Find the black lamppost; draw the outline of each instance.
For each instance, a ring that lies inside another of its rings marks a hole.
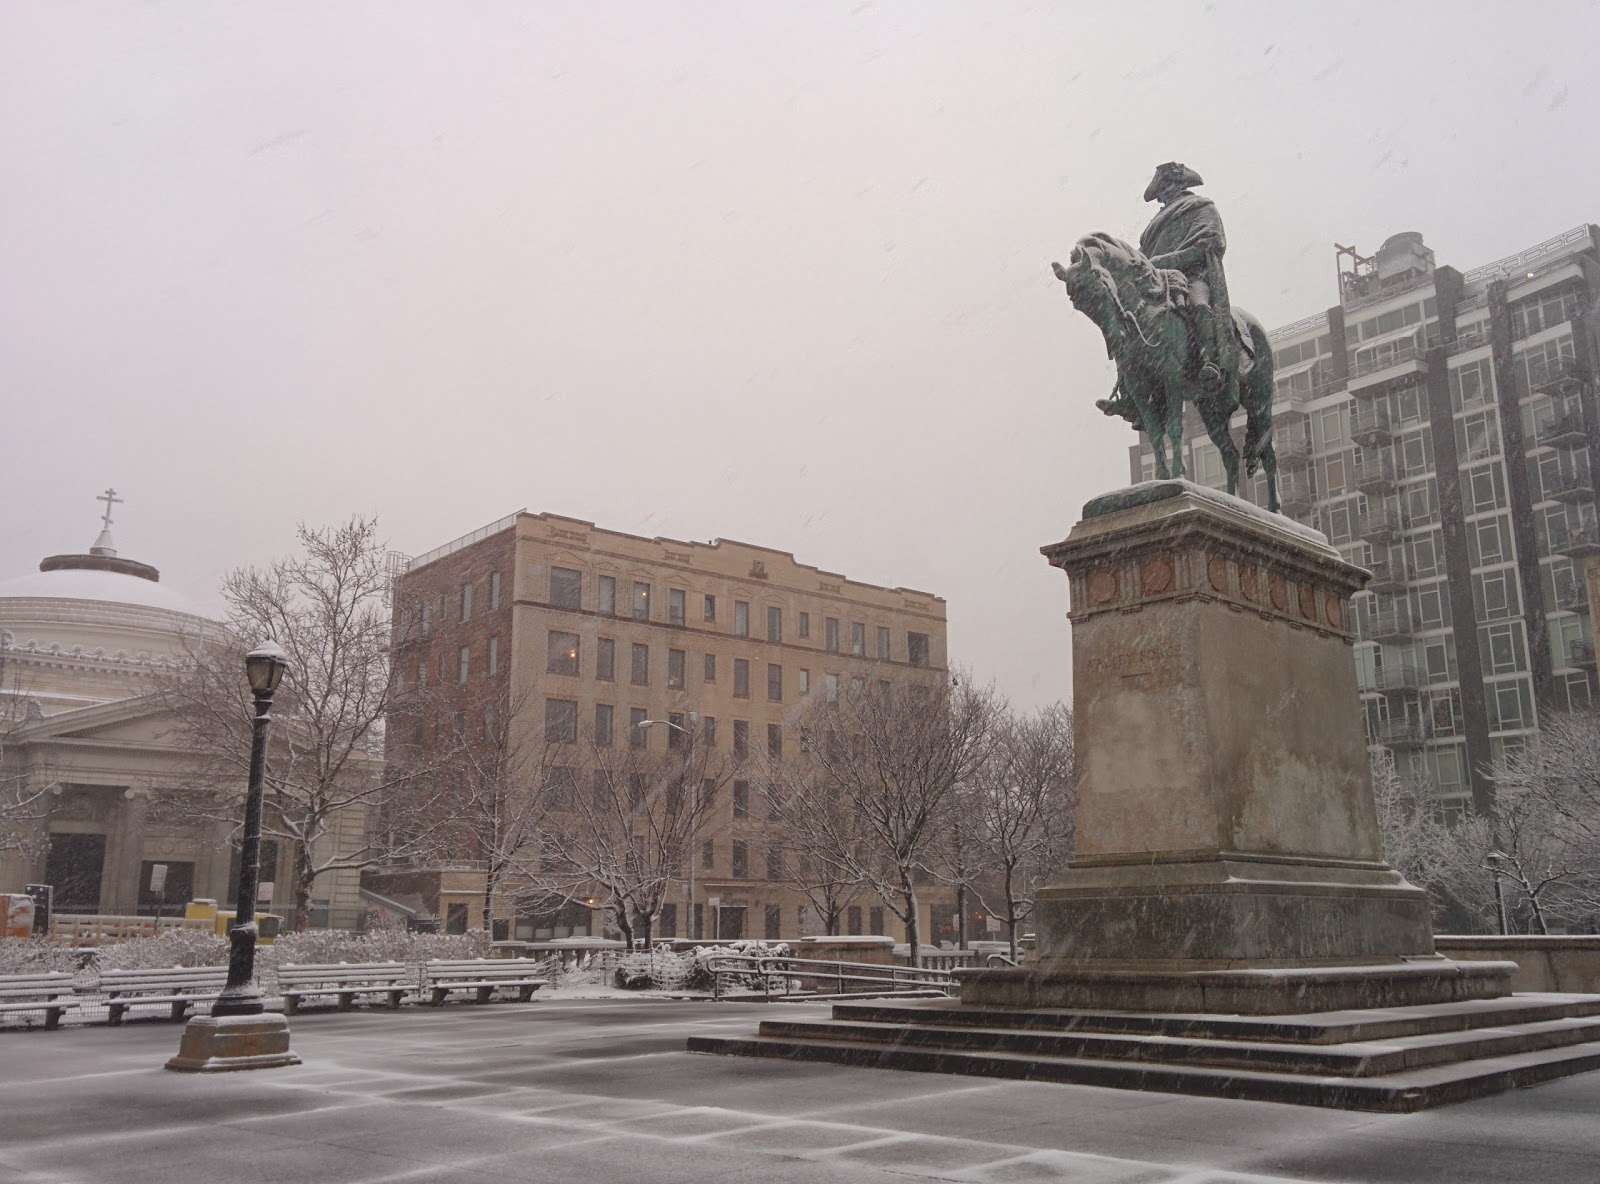
[[[229,933],[231,948],[227,984],[210,1011],[213,1016],[260,1015],[263,1011],[263,998],[252,980],[257,932],[255,913],[259,874],[261,824],[270,717],[269,712],[273,697],[289,664],[286,653],[274,642],[267,639],[245,657],[245,666],[255,705],[247,797],[240,860],[240,870],[236,917]]]

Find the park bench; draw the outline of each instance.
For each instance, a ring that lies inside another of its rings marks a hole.
[[[384,995],[389,1009],[397,1009],[405,996],[415,994],[417,987],[417,971],[414,965],[396,962],[359,964],[308,964],[280,966],[278,972],[278,992],[283,999],[285,1015],[294,1015],[301,1000],[308,997],[335,996],[339,1010],[350,1010],[357,995]]]
[[[109,1009],[109,1024],[118,1025],[129,1008],[140,1005],[165,1004],[170,1006],[172,1020],[183,1020],[188,1008],[196,1003],[213,1001],[221,992],[227,980],[227,968],[222,967],[128,970],[107,970],[100,973],[100,988]]]
[[[60,1001],[74,995],[73,975],[58,971],[28,974],[0,976],[0,1013],[39,1011],[45,1012],[45,1029],[56,1029],[62,1014],[71,1003]]]
[[[452,990],[474,990],[476,1002],[486,1003],[497,988],[516,988],[519,1002],[527,1002],[535,990],[548,984],[548,980],[536,976],[539,962],[533,959],[471,959],[467,960],[429,960],[422,967],[422,984],[432,1006],[440,1006]]]

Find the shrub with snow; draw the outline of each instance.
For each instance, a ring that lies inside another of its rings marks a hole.
[[[153,936],[137,938],[99,947],[94,963],[99,970],[156,969],[179,967],[201,967],[227,965],[230,945],[226,939],[213,933],[196,929],[166,929]]]
[[[395,928],[380,928],[362,934],[341,930],[311,930],[281,935],[271,946],[258,946],[257,965],[274,967],[286,964],[320,964],[390,962],[414,963],[434,959],[462,959],[488,957],[491,944],[486,933],[477,931],[462,935],[417,933]]]
[[[69,948],[52,944],[41,938],[0,938],[0,975],[12,975],[54,972],[75,972],[79,967],[80,957]]]
[[[627,953],[618,958],[613,974],[614,986],[625,989],[648,989],[678,991],[686,987],[695,969],[693,956],[681,954],[665,947],[655,947],[650,950]]]

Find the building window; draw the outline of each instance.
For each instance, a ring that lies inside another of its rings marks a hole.
[[[764,905],[764,933],[766,940],[774,941],[779,939],[781,930],[781,905]]]
[[[671,725],[668,729],[668,749],[677,749],[682,748],[686,740],[687,724],[684,712],[670,712],[666,721]]]
[[[598,591],[597,598],[598,602],[597,609],[601,614],[610,615],[616,615],[616,581],[614,577],[606,575],[598,576],[597,585]]]
[[[802,668],[799,672],[799,694],[803,696],[810,693],[810,671]]]
[[[736,760],[747,759],[749,752],[749,720],[735,720],[733,726],[733,754]]]
[[[772,642],[782,642],[782,608],[770,605],[767,609],[767,641]]]
[[[779,664],[769,663],[767,667],[767,697],[770,702],[783,702],[783,667]]]
[[[738,820],[747,820],[750,815],[750,787],[748,781],[740,780],[734,780],[732,791],[732,801],[733,819]]]
[[[647,686],[649,682],[649,648],[647,644],[639,643],[633,643],[631,647],[631,684],[639,686]]]
[[[858,622],[851,622],[851,654],[858,656],[866,656],[866,627],[864,623]]]
[[[547,766],[544,770],[543,776],[545,799],[549,806],[558,810],[571,811],[575,806],[577,771],[569,767],[559,766]]]
[[[715,845],[713,840],[704,840],[701,846],[701,869],[710,870],[714,868],[715,860]]]
[[[686,621],[686,594],[683,589],[669,588],[669,623],[676,625],[684,625]]]
[[[559,567],[551,567],[550,572],[550,602],[553,607],[574,610],[581,609],[581,597],[582,577],[580,571]]]
[[[579,636],[574,633],[552,630],[547,632],[547,672],[553,674],[576,676],[580,674],[579,661]]]
[[[498,637],[492,636],[487,639],[487,664],[486,677],[494,677],[498,672]]]
[[[615,643],[614,639],[602,637],[596,640],[596,678],[600,681],[613,681],[615,676]]]
[[[703,598],[703,619],[707,622],[715,622],[717,608],[715,595],[707,594]]]
[[[773,759],[782,759],[782,728],[780,724],[772,723],[767,725],[767,748],[768,756]]]
[[[468,679],[470,660],[470,646],[463,646],[459,648],[458,661],[458,682],[464,684]]]
[[[733,664],[733,694],[735,698],[749,698],[749,662],[745,659],[734,659]]]
[[[883,910],[880,906],[869,909],[868,920],[872,934],[882,935],[885,931]]]
[[[837,701],[839,689],[839,675],[835,673],[827,673],[824,677],[825,698],[829,702]]]
[[[460,620],[464,622],[471,618],[472,606],[472,599],[473,585],[469,582],[461,585],[460,592]]]
[[[829,652],[838,652],[840,647],[840,623],[838,619],[829,617],[825,619],[825,649]]]
[[[489,610],[494,611],[498,609],[500,604],[500,594],[501,576],[500,572],[496,571],[489,574]]]
[[[797,634],[800,639],[808,639],[810,635],[810,619],[808,611],[798,613]]]
[[[646,802],[648,794],[648,784],[646,774],[639,772],[631,772],[628,778],[629,802],[629,809],[635,811],[642,809]],[[635,850],[642,846],[641,836],[635,835]]]
[[[559,699],[547,699],[545,729],[547,742],[575,742],[577,738],[577,715],[578,705],[576,701]]]
[[[880,626],[876,628],[877,658],[881,660],[891,660],[891,632],[889,628]]]
[[[419,690],[425,689],[427,682],[427,664],[425,660],[418,664],[416,683]]]
[[[733,631],[736,636],[749,636],[749,602],[735,600],[734,605],[734,618]]]
[[[781,882],[784,878],[782,867],[782,850],[777,844],[767,846],[766,853],[766,880],[774,882]]]
[[[636,581],[633,585],[632,614],[635,618],[648,620],[650,616],[650,608],[651,586],[646,582]]]
[[[644,708],[630,708],[629,717],[629,745],[636,748],[646,747],[647,741],[647,730],[642,726],[648,717]]]
[[[847,927],[847,933],[851,936],[862,936],[862,910],[860,906],[849,906],[846,911]]]
[[[612,704],[596,704],[594,720],[594,741],[597,746],[606,747],[612,746],[613,742],[614,708]]]
[[[703,680],[708,683],[715,683],[717,678],[716,661],[716,655],[708,653],[704,655],[703,670]]]
[[[681,650],[669,650],[668,661],[667,683],[670,688],[682,689],[685,685],[685,652]]]
[[[707,748],[714,748],[716,741],[716,716],[703,716],[700,723],[700,729],[703,742]]]
[[[907,639],[908,662],[912,665],[926,667],[929,663],[929,637],[926,633],[908,632]]]
[[[731,874],[733,879],[748,879],[748,850],[747,843],[742,840],[733,840],[731,844]]]

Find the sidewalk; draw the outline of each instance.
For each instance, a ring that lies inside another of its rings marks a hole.
[[[1082,1184],[1234,1184],[1288,1180],[1591,1183],[1600,1175],[1600,1073],[1416,1115],[1386,1116],[1144,1093],[686,1054],[688,1035],[750,1032],[770,1005],[536,1000],[532,1003],[348,1013],[308,1012],[291,1020],[299,1068],[196,1077],[160,1069],[178,1045],[179,1024],[130,1021],[123,1027],[1,1033],[0,1181],[187,1184],[216,1181],[335,1184],[533,1180],[552,1182],[897,1182],[926,1178],[983,1182],[1061,1180]],[[822,1016],[827,1009],[805,1005],[785,1014]]]

